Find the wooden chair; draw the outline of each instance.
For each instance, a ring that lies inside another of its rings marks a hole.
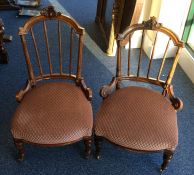
[[[164,27],[156,21],[155,17],[152,17],[151,19],[140,24],[135,24],[127,28],[123,33],[118,35],[117,40],[118,49],[117,50],[117,59],[116,76],[114,76],[110,84],[102,87],[100,93],[103,98],[103,101],[96,116],[95,131],[95,135],[96,155],[98,160],[100,157],[100,144],[103,139],[105,139],[114,144],[133,151],[148,152],[154,152],[163,151],[163,162],[160,170],[161,172],[166,169],[167,165],[172,158],[173,154],[178,143],[178,137],[177,116],[176,111],[182,108],[183,103],[180,99],[174,96],[173,89],[171,82],[176,67],[180,52],[184,45],[172,31]],[[167,36],[167,42],[163,52],[162,51],[163,58],[157,61],[153,60],[158,45],[160,48],[161,53],[161,43],[157,43],[161,35],[164,40],[164,35]],[[131,48],[134,44],[132,39],[135,35],[140,37],[140,49],[133,50]],[[166,59],[168,50],[172,48],[171,45],[174,45],[176,51],[173,58],[169,59]],[[153,46],[146,47],[148,43],[146,39],[148,35],[156,37],[153,41]],[[129,47],[128,54],[122,53],[122,47],[126,45],[129,42]],[[145,57],[144,48],[150,48],[151,50],[149,59]],[[138,52],[139,53],[137,58],[133,58],[134,52]],[[158,92],[156,87],[160,87],[162,93]],[[126,87],[121,88],[125,83]],[[123,69],[125,65],[127,68]],[[133,83],[131,86],[127,85]],[[124,55],[127,57],[125,60]],[[161,64],[155,64],[159,62]]]
[[[15,145],[19,153],[18,160],[23,160],[24,156],[24,143],[35,144],[42,146],[46,146],[50,147],[55,146],[61,146],[74,143],[83,139],[85,144],[85,157],[88,158],[91,151],[91,140],[93,124],[93,118],[91,102],[92,92],[90,88],[87,88],[81,75],[82,53],[84,29],[73,19],[60,13],[55,11],[54,7],[50,6],[41,10],[41,14],[28,20],[23,27],[19,29],[19,34],[21,38],[26,63],[29,76],[26,87],[17,93],[16,98],[18,102],[21,102],[17,108],[12,120],[11,130]]]

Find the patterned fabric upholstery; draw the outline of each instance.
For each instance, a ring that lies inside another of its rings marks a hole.
[[[85,136],[92,136],[93,119],[92,108],[90,102],[86,98],[84,94],[80,88],[73,84],[60,82],[61,83],[51,82],[50,83],[44,84],[34,88],[29,92],[26,95],[22,101],[17,108],[14,116],[12,122],[12,133],[14,138],[18,139],[22,139],[26,141],[41,144],[57,144],[75,141]]]
[[[97,136],[102,136],[115,143],[122,146],[132,149],[136,150],[149,151],[154,151],[166,149],[174,149],[178,143],[178,130],[177,125],[176,112],[168,99],[164,97],[158,92],[142,87],[127,87],[116,91],[104,100],[97,114],[96,121],[95,132]]]

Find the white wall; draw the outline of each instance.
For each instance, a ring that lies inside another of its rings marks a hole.
[[[162,4],[159,19],[159,21],[163,21],[164,25],[173,30],[179,37],[180,38],[182,38],[183,33],[185,24],[187,17],[190,5],[192,0],[161,0],[163,1]],[[191,80],[194,84],[194,59],[185,47],[182,52],[179,60],[179,64],[183,69],[187,75]]]
[[[182,38],[185,22],[187,17],[187,13],[185,12],[188,12],[191,1],[192,0],[161,0],[155,1],[153,0],[151,5],[151,9],[146,9],[150,12],[150,16],[154,16],[158,18],[158,22],[162,23],[165,27],[169,28],[177,34],[180,39]],[[161,58],[163,54],[160,50],[162,51],[164,50],[163,48],[167,43],[168,38],[163,37],[157,40],[157,45],[159,45],[161,49],[155,51],[154,59],[155,58]],[[143,47],[147,55],[150,56],[150,47],[152,47],[155,38],[154,34],[148,33],[147,32],[146,40],[147,46]],[[172,45],[171,45],[168,52],[167,57],[169,57],[173,56],[176,50],[174,49]],[[145,3],[150,3],[150,0],[145,0]],[[144,18],[145,19],[147,18],[147,14]]]
[[[152,16],[154,16],[158,18],[158,22],[164,23],[162,24],[175,32],[181,40],[183,34],[184,28],[188,13],[190,5],[192,0],[145,0],[144,2],[144,6],[140,19],[139,23],[143,20],[147,20]],[[180,57],[179,62],[180,65],[191,80],[194,84],[194,59],[191,55],[187,50],[188,49],[183,49],[182,53]],[[145,41],[146,45],[144,45],[144,49],[147,55],[150,56],[150,49],[153,45],[154,39],[154,35],[149,33],[145,36]],[[163,55],[162,54],[159,49],[155,51],[155,57],[153,58],[159,58]],[[171,47],[167,57],[170,57],[175,51],[172,47]],[[161,44],[161,46],[163,45],[165,38],[164,40],[158,41],[157,45],[158,44]],[[139,47],[138,43],[133,47]],[[137,35],[137,37],[133,39],[137,41],[138,37]]]

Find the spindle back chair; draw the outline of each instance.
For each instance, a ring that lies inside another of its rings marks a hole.
[[[151,17],[148,21],[130,26],[122,33],[117,36],[117,60],[116,73],[109,85],[103,86],[100,91],[100,95],[104,98],[96,117],[95,132],[96,154],[98,159],[100,156],[100,143],[102,139],[106,139],[110,142],[130,150],[146,152],[164,151],[164,160],[161,166],[161,171],[165,170],[168,163],[172,157],[174,151],[178,143],[178,132],[176,115],[176,111],[181,109],[183,105],[182,101],[178,98],[174,96],[172,84],[172,80],[178,61],[181,51],[184,45],[173,31],[165,27],[160,23],[157,22],[155,17]],[[162,94],[153,89],[153,84],[162,88]],[[157,60],[160,64],[156,64],[156,60],[154,60],[156,54],[163,58]],[[128,51],[122,51],[123,47],[128,45],[129,47]],[[155,36],[150,46],[149,44],[149,38],[153,38]],[[140,46],[133,51],[133,47]],[[128,82],[127,87],[121,87],[126,85],[126,81]],[[133,81],[137,82],[134,87]],[[170,61],[166,58],[170,56]],[[146,54],[151,56],[147,58]],[[158,38],[162,36],[162,40]],[[131,83],[127,81],[131,79]],[[139,43],[137,41],[139,37]],[[133,55],[139,55],[136,57]]]
[[[92,97],[92,93],[91,89],[87,87],[81,74],[83,41],[84,29],[72,18],[64,15],[60,12],[57,12],[53,6],[48,6],[41,11],[40,15],[30,18],[19,30],[28,72],[27,86],[16,94],[16,100],[20,103],[13,117],[12,122],[11,130],[14,140],[14,142],[19,153],[18,159],[22,160],[24,156],[24,143],[38,144],[44,146],[58,146],[73,143],[83,139],[85,144],[85,157],[88,158],[91,151],[91,139],[93,124],[92,107],[90,102]]]
[[[54,78],[66,78],[79,80],[81,77],[82,52],[83,44],[83,39],[84,29],[74,20],[67,16],[63,15],[59,12],[52,11],[52,7],[49,7],[50,12],[46,9],[41,11],[41,15],[31,18],[23,27],[19,29],[19,34],[21,38],[23,48],[28,69],[29,77],[30,81],[35,82],[40,80]],[[56,38],[51,39],[50,43],[54,39],[58,39],[58,55],[56,54],[54,60],[58,56],[59,67],[59,73],[53,73],[53,67],[51,57],[51,49],[49,42],[48,30],[47,21],[52,21],[50,20],[57,21],[57,30],[52,32],[57,32]],[[69,67],[68,65],[69,70],[65,73],[63,67],[63,52],[68,52],[62,48],[62,29],[64,23],[70,27],[70,31],[69,38],[65,38],[65,40],[69,40],[70,46],[69,51],[69,58]],[[77,69],[76,74],[72,74],[72,64],[73,46],[73,38],[75,34],[78,39],[78,44],[77,65]],[[41,42],[41,44],[45,44],[47,56],[47,61],[49,70],[46,74],[43,70],[43,67],[41,63],[40,50],[40,46],[39,48],[37,42]],[[33,48],[35,52],[36,64],[39,70],[39,75],[35,76],[30,56],[29,49],[32,50]],[[43,30],[42,33],[44,37],[40,38],[39,39],[40,35],[36,37],[34,33],[33,28],[36,24],[38,25],[42,25],[42,29],[38,27],[39,33]],[[31,39],[32,43],[30,43],[33,47],[28,48],[28,42],[30,39],[26,40],[26,35],[30,35]],[[39,41],[43,39],[45,41]]]
[[[145,21],[141,24],[135,24],[129,27],[121,34],[117,35],[117,44],[118,48],[117,53],[117,62],[116,75],[111,83],[115,84],[119,88],[121,80],[129,80],[136,81],[153,84],[159,86],[163,88],[163,93],[165,96],[167,92],[171,85],[172,80],[180,55],[181,51],[184,46],[183,42],[179,40],[176,34],[171,30],[167,28],[162,26],[162,24],[157,22],[155,17],[152,17],[149,21]],[[132,45],[134,41],[132,36],[139,32],[137,35],[141,34],[139,45],[140,46],[138,55],[138,59],[136,67],[137,68],[134,72],[134,67],[133,63],[131,59]],[[153,32],[152,36],[156,35],[155,36],[150,47],[150,51],[149,62],[146,67],[142,67],[142,60],[145,56],[144,48],[146,49],[145,37],[149,37],[149,32]],[[124,63],[127,67],[125,73],[122,68],[122,48],[127,45],[129,46],[128,53],[127,65],[125,61]],[[161,56],[160,60],[161,60],[159,67],[153,67],[153,63],[156,46],[161,47],[161,52],[160,56]],[[165,76],[162,75],[162,72],[165,71],[165,63],[168,54],[168,50],[175,53],[174,55],[170,53],[170,57],[173,57],[171,62],[168,62],[169,69]],[[166,37],[166,43],[165,43],[163,39],[163,43],[157,43],[158,35],[161,37]],[[150,74],[153,68],[155,73]],[[166,44],[164,51],[162,50]],[[144,70],[141,72],[142,68]],[[133,68],[133,70],[130,69]]]

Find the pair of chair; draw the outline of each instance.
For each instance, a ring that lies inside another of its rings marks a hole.
[[[100,94],[104,99],[98,112],[96,118],[94,130],[94,137],[96,148],[96,156],[100,159],[100,144],[103,138],[115,144],[130,150],[148,152],[164,151],[164,160],[161,166],[161,172],[166,168],[178,143],[178,132],[176,111],[182,107],[182,101],[174,96],[171,82],[183,43],[177,37],[172,31],[157,23],[153,16],[151,19],[141,24],[135,24],[126,29],[124,33],[118,35],[117,42],[118,46],[116,75],[109,85],[102,87]],[[41,11],[40,15],[32,18],[25,23],[24,27],[20,28],[19,33],[21,39],[28,71],[29,77],[25,88],[18,92],[16,96],[17,101],[21,102],[17,108],[12,120],[11,132],[13,136],[14,142],[19,154],[18,159],[23,161],[24,155],[24,143],[36,144],[43,146],[61,146],[84,140],[85,148],[85,157],[89,158],[91,151],[93,127],[93,116],[91,103],[92,95],[91,89],[86,86],[81,75],[82,53],[84,29],[77,24],[74,20],[55,11],[54,7],[50,6]],[[144,55],[143,49],[145,37],[148,34],[146,30],[156,32],[156,39],[159,33],[163,33],[169,37],[162,61],[158,66],[159,70],[158,72],[151,72],[155,48],[157,44],[155,38],[151,50],[151,58],[141,71]],[[132,45],[132,36],[137,31],[141,31],[142,37],[139,52],[139,59],[131,57],[133,52],[129,47],[127,59],[122,63],[121,57],[122,53],[121,48],[128,43],[130,48]],[[154,90],[147,87],[129,86],[121,88],[122,80],[129,80],[153,84],[163,89],[162,95]],[[172,60],[166,60],[167,51],[171,41],[177,48],[176,53]],[[165,80],[161,80],[165,62],[168,62],[169,72]],[[127,65],[126,74],[122,73],[121,68],[122,64]],[[130,70],[131,64],[135,63],[138,71]],[[146,76],[142,76],[142,72],[147,69]],[[69,47],[64,43],[68,39]],[[156,73],[156,79],[151,76]],[[65,34],[69,31],[70,35]],[[56,44],[53,39],[57,40]],[[49,37],[49,33],[53,34]],[[42,35],[44,39],[40,39]],[[47,67],[42,65],[47,64]]]

